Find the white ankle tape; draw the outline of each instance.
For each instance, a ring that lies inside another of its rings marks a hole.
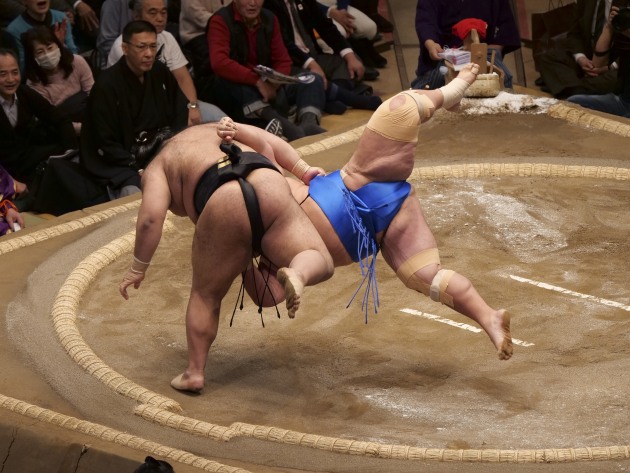
[[[444,86],[439,89],[442,93],[444,98],[443,106],[445,109],[449,109],[459,103],[464,96],[465,91],[468,89],[469,85],[465,80],[456,77],[448,84]]]

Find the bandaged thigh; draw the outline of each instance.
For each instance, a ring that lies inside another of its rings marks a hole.
[[[432,264],[440,265],[439,253],[437,248],[431,248],[418,253],[408,259],[398,268],[397,273],[398,278],[409,288],[417,291],[427,296],[430,296],[430,285],[422,280],[416,273],[422,269]]]
[[[467,82],[460,78],[456,77],[451,82],[444,86],[439,89],[442,93],[444,98],[443,107],[449,109],[459,103],[464,96],[465,91],[467,90],[470,85]]]

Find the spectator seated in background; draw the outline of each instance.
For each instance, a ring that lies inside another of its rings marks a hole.
[[[505,72],[504,83],[505,88],[512,88],[512,74],[503,62],[503,56],[519,48],[521,43],[516,23],[508,0],[463,0],[455,2],[448,0],[417,0],[415,26],[420,45],[420,49],[416,76],[411,85],[415,89],[437,89],[445,84],[445,79],[440,69],[445,63],[437,54],[444,51],[443,46],[454,48],[462,46],[463,40],[452,27],[464,19],[479,19],[487,24],[485,41],[488,45],[488,58],[495,51],[494,63]]]
[[[73,26],[72,30],[75,42],[80,51],[86,51],[94,48],[96,36],[98,32],[99,24],[100,6],[104,0],[50,0],[50,8],[64,13]],[[12,21],[25,12],[25,8],[23,0],[2,0],[0,3],[0,26],[5,27]]]
[[[360,83],[365,71],[364,66],[357,57],[347,41],[321,9],[316,0],[266,0],[263,6],[272,11],[278,18],[282,32],[282,37],[295,68],[306,69],[322,77],[326,90],[326,112],[336,114],[344,113],[348,106],[362,109],[375,110],[382,102],[381,97],[371,96],[371,88]],[[326,55],[317,43],[314,31],[335,53]],[[360,86],[362,94],[356,93]]]
[[[601,95],[575,95],[568,98],[569,102],[575,103],[583,107],[619,116],[630,118],[630,9],[620,11],[619,7],[613,6],[605,26],[594,48],[593,68],[607,67],[611,59],[616,59],[619,66],[617,82],[614,92]]]
[[[572,26],[566,37],[557,46],[534,57],[536,68],[540,73],[540,77],[536,82],[543,90],[550,93],[556,98],[563,99],[575,94],[606,94],[614,91],[617,78],[617,69],[608,64],[604,64],[599,68],[594,67],[593,48],[601,33],[610,9],[610,3],[603,0],[577,0],[576,15]]]
[[[376,25],[379,32],[384,33],[391,33],[395,30],[393,24],[381,15],[378,11],[379,0],[350,0],[350,5],[367,15]]]
[[[7,26],[7,30],[13,37],[16,41],[18,48],[20,70],[24,71],[24,49],[21,42],[22,34],[37,26],[43,26],[52,27],[54,33],[65,46],[74,54],[78,53],[72,34],[72,27],[69,20],[64,12],[50,9],[50,4],[49,0],[23,0],[26,8],[25,12],[20,15]]]
[[[366,67],[377,68],[382,68],[386,66],[387,60],[374,48],[373,43],[378,36],[377,26],[375,22],[364,13],[351,5],[351,0],[317,0],[321,7],[326,14],[333,22],[342,36],[347,39]],[[333,52],[320,38],[318,42],[322,48],[326,53],[332,54]]]
[[[25,55],[27,85],[36,91],[57,108],[61,116],[67,116],[73,123],[78,133],[83,120],[89,94],[94,82],[93,74],[86,60],[79,55],[74,55],[60,43],[58,39],[48,27],[39,26],[29,31],[23,36]]]
[[[195,86],[187,67],[188,62],[174,36],[165,29],[167,22],[167,9],[165,0],[132,0],[135,19],[147,21],[155,27],[157,32],[157,60],[166,65],[176,79],[179,86],[188,100],[189,114],[188,125],[218,121],[227,114],[214,105],[198,100]],[[122,35],[115,41],[110,51],[107,63],[107,68],[118,62],[122,55]]]
[[[23,218],[16,206],[11,200],[20,194],[26,192],[27,188],[25,184],[14,180],[10,174],[0,165],[0,236],[4,235],[9,232],[18,230],[25,227]],[[17,223],[18,226],[13,226]]]
[[[68,150],[77,149],[77,139],[70,120],[60,116],[58,111],[43,97],[26,85],[21,84],[21,78],[16,55],[12,50],[0,49],[0,102],[2,109],[0,116],[0,163],[13,177],[30,185],[35,178],[37,167],[52,155],[64,154]]]
[[[291,60],[283,43],[277,18],[269,11],[262,8],[263,0],[234,0],[231,4],[222,8],[210,18],[208,33],[212,68],[216,76],[214,80],[217,93],[217,102],[228,114],[261,126],[274,119],[280,120],[284,136],[290,141],[309,135],[321,133],[325,131],[319,124],[325,101],[324,85],[320,76],[315,76],[314,82],[279,85],[264,80],[253,70],[256,65],[264,65],[284,74],[291,74]],[[297,106],[296,125],[286,117],[290,104]]]
[[[212,71],[210,65],[210,54],[208,46],[207,31],[209,20],[214,13],[224,6],[229,4],[231,0],[187,0],[181,6],[179,22],[180,43],[185,54],[189,58],[193,68],[193,78],[199,97],[203,100],[212,101],[214,94],[212,90]]]
[[[129,0],[106,0],[103,4],[101,9],[100,24],[98,35],[96,41],[96,65],[98,69],[106,67],[109,54],[113,44],[117,38],[121,35],[125,25],[134,20],[134,12]]]
[[[89,97],[86,116],[81,133],[80,159],[86,170],[108,189],[110,200],[140,191],[140,171],[158,149],[162,141],[170,135],[186,127],[188,120],[187,101],[171,72],[156,57],[158,47],[156,28],[146,21],[132,21],[123,29],[122,44],[123,56],[114,66],[101,72],[97,78]]]
[[[4,0],[0,2],[0,27],[5,28],[9,24],[16,18],[23,13],[25,9],[23,3],[19,0]]]

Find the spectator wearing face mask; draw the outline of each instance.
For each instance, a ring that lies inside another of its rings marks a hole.
[[[61,115],[66,116],[73,122],[76,131],[80,131],[80,125],[83,120],[89,94],[94,82],[93,74],[87,62],[82,56],[72,54],[47,27],[37,27],[25,33],[23,40],[25,51],[25,71],[27,79],[27,85],[36,91],[58,109]]]
[[[64,43],[69,50],[73,53],[77,53],[78,49],[75,44],[72,33],[72,26],[65,13],[60,11],[50,9],[50,0],[23,0],[26,11],[16,18],[7,26],[7,30],[13,37],[17,43],[19,64],[21,71],[24,71],[24,50],[21,41],[21,35],[33,28],[39,26],[46,26],[51,27],[54,33],[60,41]]]

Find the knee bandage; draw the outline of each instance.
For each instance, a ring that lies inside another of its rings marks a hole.
[[[467,82],[460,78],[456,77],[448,84],[444,86],[439,89],[442,93],[444,98],[443,107],[449,109],[459,103],[464,96],[465,91],[467,90],[470,85]]]
[[[418,253],[407,260],[398,268],[397,273],[398,278],[408,287],[428,296],[433,300],[444,304],[452,308],[454,305],[452,297],[446,293],[447,286],[455,271],[442,269],[437,272],[430,284],[426,283],[416,275],[418,271],[432,264],[440,264],[439,252],[437,248],[432,248]]]
[[[440,264],[439,253],[437,248],[431,248],[418,253],[408,259],[398,268],[397,273],[398,278],[408,287],[422,293],[427,296],[430,296],[430,285],[421,280],[415,273],[423,268],[432,264]]]
[[[440,269],[432,280],[430,291],[430,295],[431,299],[437,302],[440,302],[452,308],[454,307],[453,298],[445,292],[451,277],[456,273],[451,270]]]

